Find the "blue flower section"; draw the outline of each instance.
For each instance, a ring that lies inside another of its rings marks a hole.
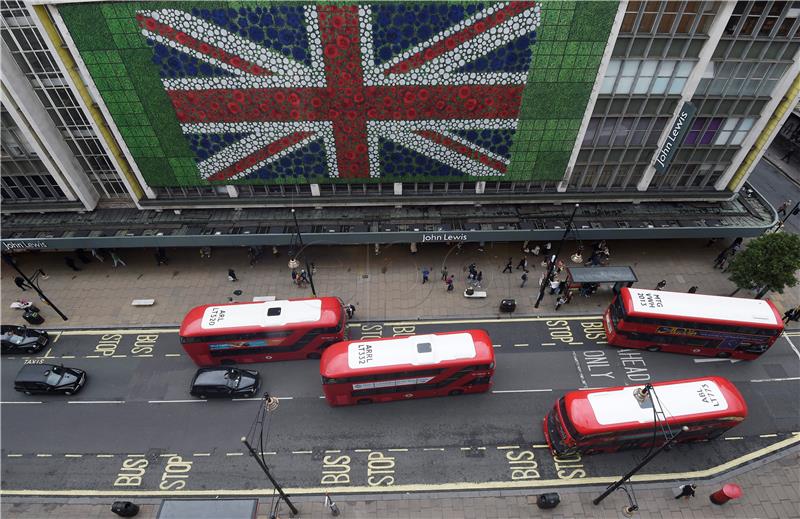
[[[231,76],[232,74],[222,69],[207,63],[175,49],[158,43],[154,43],[148,40],[148,45],[152,46],[154,51],[152,61],[156,65],[160,68],[160,74],[162,78],[192,77],[200,75],[209,76]]]
[[[406,179],[414,177],[426,178],[433,177],[466,177],[465,173],[433,159],[385,139],[379,139],[379,156],[382,178],[391,178]]]
[[[508,44],[493,51],[457,69],[457,72],[527,72],[529,68],[532,55],[531,47],[535,42],[535,31],[521,36],[512,41]]]
[[[483,129],[479,130],[454,130],[450,132],[483,148],[490,151],[507,159],[511,159],[511,147],[515,130],[511,129]]]
[[[230,9],[192,9],[192,14],[262,46],[275,50],[287,57],[309,66],[311,65],[311,59],[303,9],[303,5],[279,6]]]
[[[199,162],[207,159],[227,147],[250,135],[247,133],[230,133],[226,134],[185,134],[188,143],[190,147],[194,152]]]
[[[321,179],[328,176],[325,148],[321,141],[312,141],[308,145],[282,157],[277,161],[270,163],[248,175],[245,179],[276,180],[285,180],[298,178],[313,179]]]
[[[372,6],[373,24],[373,38],[375,49],[377,65],[387,62],[393,57],[414,46],[429,39],[440,32],[479,12],[486,7],[483,3],[476,3],[465,5],[455,5],[442,2],[438,3],[412,4],[408,3],[377,4]]]

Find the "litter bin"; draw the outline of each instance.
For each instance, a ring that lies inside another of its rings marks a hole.
[[[560,502],[560,497],[558,493],[553,492],[549,493],[542,494],[537,497],[537,506],[541,509],[551,509],[556,507]]]
[[[44,319],[38,311],[35,311],[29,308],[23,314],[23,319],[30,324],[38,325],[43,323]]]
[[[500,312],[514,312],[516,308],[516,303],[515,299],[502,299],[500,305]]]
[[[138,514],[139,510],[139,506],[131,502],[127,501],[116,501],[112,504],[111,511],[117,515],[123,517],[132,517]]]

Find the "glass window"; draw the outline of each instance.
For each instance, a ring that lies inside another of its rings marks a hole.
[[[678,65],[675,74],[678,78],[679,77],[687,78],[690,74],[694,64],[693,62],[682,61],[678,63]]]
[[[604,78],[601,88],[600,93],[603,94],[609,94],[613,93],[614,89],[614,85],[616,78],[615,76],[613,77],[608,77]]]
[[[618,119],[612,117],[605,120],[599,134],[597,141],[597,145],[601,146],[605,146],[609,145],[612,133]]]
[[[651,89],[651,93],[656,94],[664,94],[666,91],[669,82],[669,78],[661,77],[657,77],[653,83]]]
[[[686,79],[677,77],[671,81],[668,94],[680,94],[685,86]]]
[[[617,84],[616,92],[625,94],[630,93],[631,88],[633,83],[633,77],[621,77]]]

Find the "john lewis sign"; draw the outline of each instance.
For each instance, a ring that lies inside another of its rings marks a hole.
[[[696,107],[688,102],[682,106],[678,116],[673,125],[665,141],[658,150],[655,162],[655,168],[658,173],[664,173],[667,169],[691,124],[696,112]]]

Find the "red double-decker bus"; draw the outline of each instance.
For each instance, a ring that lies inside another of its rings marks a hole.
[[[645,386],[630,386],[569,392],[557,401],[543,421],[545,438],[554,455],[581,453],[588,454],[661,445],[665,440],[662,429],[669,429],[673,435],[685,425],[689,430],[682,433],[676,441],[683,442],[711,440],[747,418],[747,406],[741,394],[731,382],[723,378],[714,376],[700,378],[653,383],[653,389],[641,404],[634,393]]]
[[[488,334],[481,330],[466,330],[462,331],[379,339],[373,339],[343,342],[331,346],[323,354],[320,366],[324,393],[329,405],[365,404],[369,403],[437,396],[484,392],[491,388],[495,364],[493,346]]]
[[[331,344],[344,340],[346,328],[346,314],[341,300],[333,296],[314,299],[302,299],[195,306],[185,317],[180,328],[180,340],[185,350],[195,363],[201,366],[240,363],[248,363],[311,358],[320,358],[324,349]]]
[[[783,323],[779,312],[771,301],[682,293],[622,288],[604,314],[603,322],[609,344],[620,347],[632,348],[726,358],[730,357],[747,360],[755,359],[769,349],[783,331]]]

